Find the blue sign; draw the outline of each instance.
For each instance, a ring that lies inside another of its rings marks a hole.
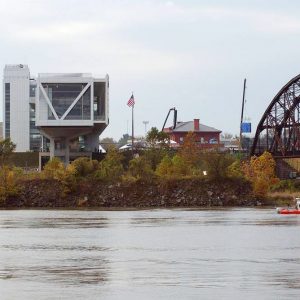
[[[242,133],[251,133],[251,123],[242,123],[241,125],[241,129]]]

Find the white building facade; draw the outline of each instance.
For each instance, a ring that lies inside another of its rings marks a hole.
[[[7,65],[4,70],[3,91],[3,134],[5,138],[9,137],[17,145],[16,152],[35,151],[41,152],[41,156],[59,157],[66,163],[79,156],[90,156],[99,150],[99,136],[107,126],[109,122],[109,79],[107,74],[104,78],[94,78],[91,74],[75,73],[64,74],[60,73],[39,74],[36,79],[30,77],[29,67],[23,65]]]

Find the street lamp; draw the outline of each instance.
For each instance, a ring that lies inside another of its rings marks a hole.
[[[145,135],[146,137],[147,130],[147,126],[149,123],[149,121],[143,121],[143,123],[145,126]]]

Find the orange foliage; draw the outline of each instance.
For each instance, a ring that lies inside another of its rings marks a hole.
[[[200,157],[200,150],[198,145],[197,144],[196,137],[195,133],[191,132],[189,132],[184,139],[184,142],[182,146],[179,151],[179,155],[188,165],[193,166],[197,165],[199,161]]]
[[[252,183],[253,187],[254,194],[259,197],[263,197],[266,196],[272,185],[276,184],[280,180],[276,176],[275,171],[275,167],[276,163],[272,156],[269,152],[264,152],[260,157],[253,156],[249,162],[243,163],[242,168],[246,178]]]

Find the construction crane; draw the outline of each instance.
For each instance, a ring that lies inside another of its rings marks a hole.
[[[164,123],[162,128],[162,132],[164,130],[165,126],[171,112],[172,111],[174,111],[173,120],[173,125],[172,129],[175,129],[176,128],[177,120],[177,111],[175,107],[171,108],[170,108]]]

